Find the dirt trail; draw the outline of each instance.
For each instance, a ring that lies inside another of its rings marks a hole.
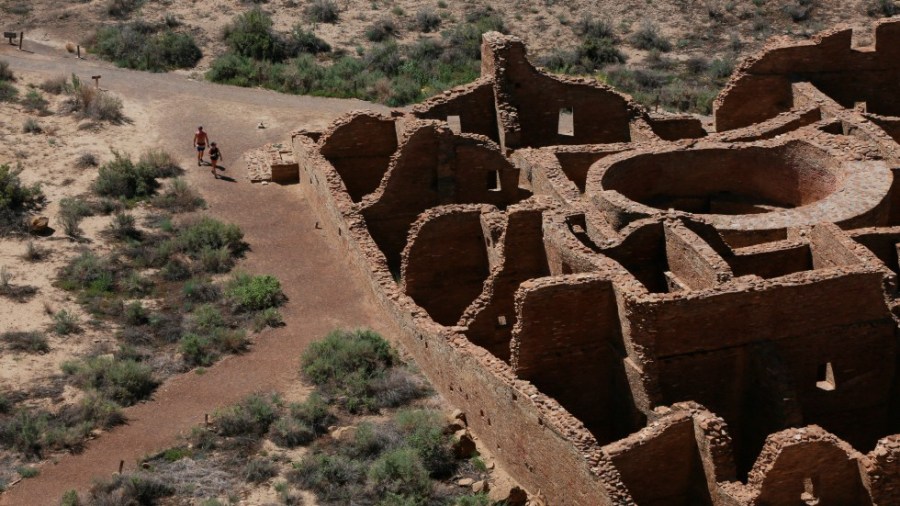
[[[125,410],[129,423],[91,442],[82,454],[62,456],[57,462],[43,465],[39,477],[23,481],[0,496],[0,505],[56,505],[66,489],[86,490],[93,478],[109,476],[123,459],[129,470],[141,456],[172,446],[179,434],[187,433],[218,407],[229,404],[252,392],[284,389],[297,380],[299,355],[309,343],[336,327],[370,326],[385,332],[378,308],[359,280],[349,274],[353,272],[344,255],[315,228],[314,210],[300,197],[297,188],[253,185],[244,178],[242,152],[267,142],[284,140],[289,131],[300,126],[322,127],[342,112],[363,108],[381,109],[361,101],[280,95],[269,91],[235,88],[194,81],[177,74],[149,74],[118,69],[101,62],[77,61],[47,47],[34,47],[35,53],[22,53],[5,48],[0,49],[0,57],[9,61],[13,70],[47,77],[75,72],[84,77],[102,73],[101,87],[119,94],[125,101],[143,101],[149,117],[139,119],[155,129],[145,134],[156,138],[158,145],[177,155],[188,172],[187,177],[208,202],[211,215],[240,225],[253,249],[239,267],[251,272],[276,274],[291,302],[282,309],[287,326],[262,332],[249,353],[225,359],[202,374],[189,373],[173,378],[158,390],[151,400]],[[214,180],[206,168],[197,168],[191,146],[192,132],[201,123],[223,150],[226,173],[236,181]],[[261,120],[267,128],[255,128]]]

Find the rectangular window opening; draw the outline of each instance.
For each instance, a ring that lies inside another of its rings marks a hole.
[[[505,315],[502,315],[497,317],[497,326],[500,327],[506,327],[508,324],[507,319]]]
[[[564,107],[559,110],[558,125],[558,134],[564,136],[575,136],[574,121],[574,110],[570,107]]]
[[[819,499],[816,495],[816,488],[815,479],[812,477],[803,478],[803,491],[800,498],[804,505],[814,506],[819,504]]]
[[[499,171],[495,170],[490,170],[486,172],[486,187],[488,191],[501,191],[501,183],[499,173]]]
[[[451,115],[447,117],[447,122],[451,131],[454,133],[458,134],[462,132],[461,125],[461,121],[460,116],[456,115]]]
[[[834,376],[833,367],[831,362],[826,362],[828,363],[818,365],[817,379],[816,386],[820,389],[826,391],[832,391],[836,389],[836,384]]]

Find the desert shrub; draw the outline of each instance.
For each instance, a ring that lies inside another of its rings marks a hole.
[[[25,109],[29,111],[36,111],[40,113],[46,113],[47,111],[48,102],[41,94],[38,90],[31,88],[21,100],[21,102]]]
[[[180,340],[179,348],[186,363],[192,366],[208,366],[212,364],[224,353],[238,353],[246,349],[248,342],[245,333],[241,330],[235,330],[218,327],[205,332],[191,333],[184,334]]]
[[[351,489],[355,486],[359,488],[366,475],[364,464],[340,455],[319,454],[307,454],[302,460],[294,465],[294,469],[287,474],[288,481],[299,487],[313,491],[321,501],[336,502],[343,500],[347,503],[352,493]]]
[[[427,497],[431,492],[431,481],[425,468],[416,451],[410,448],[399,448],[387,452],[377,459],[368,470],[368,477],[372,485],[380,495],[387,495],[391,494],[416,497]]]
[[[643,22],[630,39],[632,45],[639,49],[648,50],[655,49],[664,52],[671,50],[671,43],[665,37],[661,35],[658,26],[650,22]]]
[[[37,119],[31,118],[27,118],[22,125],[22,131],[28,134],[38,134],[44,131]]]
[[[185,263],[177,258],[174,258],[167,261],[164,265],[161,271],[161,274],[164,279],[170,281],[182,281],[190,278],[192,274],[189,266]]]
[[[237,404],[216,412],[214,416],[217,432],[222,436],[228,437],[241,436],[254,436],[259,437],[266,433],[277,417],[277,409],[274,398],[258,394],[254,394],[247,397]]]
[[[67,490],[61,498],[60,502],[60,506],[80,506],[80,500],[78,494],[76,490]]]
[[[707,71],[710,76],[714,79],[719,80],[728,78],[734,70],[735,61],[729,58],[719,59],[717,58],[711,62]]]
[[[230,271],[234,264],[232,253],[228,247],[223,247],[218,249],[206,248],[200,251],[198,260],[203,271],[209,273],[224,273]]]
[[[332,50],[330,45],[325,41],[317,36],[311,31],[305,29],[300,25],[294,25],[287,42],[287,53],[292,56],[305,53],[313,54],[326,53]]]
[[[9,65],[9,62],[5,60],[0,60],[0,82],[15,81],[15,76]]]
[[[280,312],[275,308],[268,308],[258,312],[254,317],[254,329],[258,332],[267,327],[278,327],[284,325],[284,321]]]
[[[26,186],[20,180],[19,175],[22,171],[22,168],[12,169],[7,165],[2,164],[0,167],[0,210],[21,211],[32,209],[40,206],[44,202],[44,197],[39,185]]]
[[[114,159],[100,167],[97,177],[92,186],[93,191],[100,196],[129,199],[146,197],[152,195],[158,186],[155,176],[149,168],[140,164],[134,164],[128,156],[115,152]]]
[[[481,42],[482,34],[489,31],[507,32],[507,28],[500,14],[490,7],[485,7],[468,12],[465,17],[465,23],[458,24],[443,34],[448,45],[469,59],[480,60]]]
[[[209,331],[216,328],[225,326],[226,324],[220,310],[215,306],[211,304],[202,304],[195,309],[192,316],[193,324],[194,328],[203,331]]]
[[[415,19],[415,26],[418,31],[426,33],[435,31],[441,25],[441,17],[430,8],[424,8],[417,11]]]
[[[280,283],[275,277],[268,275],[255,276],[244,273],[236,273],[229,282],[226,291],[226,295],[233,303],[238,311],[259,311],[278,306],[283,303],[284,297]]]
[[[431,391],[424,381],[404,368],[393,367],[380,377],[372,380],[371,385],[378,407],[398,407],[425,396]]]
[[[625,55],[619,50],[614,39],[604,37],[594,38],[586,37],[575,50],[556,50],[538,60],[540,64],[556,72],[571,73],[589,73],[609,64],[625,63],[626,59]]]
[[[53,319],[52,328],[55,333],[59,335],[67,335],[80,332],[81,328],[77,316],[65,309],[63,309],[53,314],[52,321]]]
[[[221,289],[216,285],[207,280],[191,279],[182,286],[182,292],[185,300],[192,302],[213,302],[218,300],[222,297]]]
[[[260,60],[279,61],[285,57],[285,44],[272,29],[273,22],[270,16],[260,8],[256,7],[235,17],[233,21],[225,28],[224,35],[225,41],[235,54]]]
[[[488,494],[480,493],[478,494],[466,495],[457,497],[453,503],[453,506],[489,506],[495,503]]]
[[[278,469],[276,464],[269,459],[263,458],[255,458],[246,464],[243,471],[244,479],[248,482],[259,484],[263,483],[278,474]]]
[[[160,499],[174,495],[176,490],[173,486],[158,478],[141,473],[116,475],[107,480],[95,482],[89,492],[89,504],[99,506],[104,505],[151,505],[158,504]]]
[[[137,163],[142,166],[155,177],[160,178],[165,178],[179,176],[184,172],[179,166],[172,155],[168,152],[159,148],[153,148],[142,153]]]
[[[388,17],[382,17],[374,22],[365,29],[365,35],[368,40],[374,42],[380,42],[397,36],[398,30],[396,25],[392,18]]]
[[[177,235],[174,239],[174,245],[176,249],[194,257],[199,256],[201,252],[207,249],[216,250],[226,248],[234,254],[238,254],[246,247],[243,241],[243,233],[237,225],[224,223],[209,217],[203,217],[187,223],[178,229]]]
[[[125,419],[120,405],[95,393],[88,393],[78,403],[64,406],[59,412],[54,421],[66,427],[76,427],[80,425],[86,425],[92,427],[101,427],[107,429],[125,423]]]
[[[6,81],[0,81],[0,102],[14,102],[18,95],[18,89],[10,83]]]
[[[148,366],[132,359],[121,360],[105,356],[99,356],[77,361],[71,361],[62,363],[62,369],[65,374],[71,377],[75,384],[83,388],[96,390],[105,397],[125,406],[131,405],[148,397],[155,389],[158,383],[153,377],[152,369]]]
[[[136,326],[144,325],[149,322],[149,314],[140,301],[133,301],[125,306],[123,316],[125,323],[129,325]]]
[[[337,4],[332,0],[313,0],[307,7],[305,11],[307,18],[311,21],[321,23],[336,23],[339,18],[339,10]]]
[[[42,436],[48,425],[48,417],[45,413],[22,409],[17,411],[14,415],[0,422],[0,441],[5,447],[14,449],[29,456],[40,456],[43,446]]]
[[[136,222],[134,216],[130,214],[121,212],[115,214],[107,229],[110,235],[117,240],[122,240],[135,239],[140,237],[140,232],[136,227]]]
[[[113,289],[115,278],[111,265],[108,260],[97,256],[91,251],[85,250],[71,261],[59,271],[59,281],[62,288],[67,290],[88,289],[99,292],[107,292]]]
[[[152,203],[155,207],[175,213],[190,212],[203,207],[205,202],[188,184],[185,180],[178,178],[171,182],[162,193],[153,198]]]
[[[69,88],[68,79],[65,75],[58,75],[44,80],[37,86],[42,90],[50,94],[58,95],[68,91]]]
[[[33,240],[29,240],[26,244],[26,249],[22,256],[23,259],[29,262],[38,262],[48,257],[48,251],[44,248],[37,245]]]
[[[321,341],[312,344],[304,354],[301,360],[301,369],[304,375],[321,388],[325,395],[339,400],[340,405],[352,413],[378,410],[374,381],[385,376],[385,371],[395,363],[396,359],[387,342],[376,333],[368,330],[345,331],[340,330],[332,332]]]
[[[4,342],[10,350],[20,351],[30,353],[45,353],[49,351],[49,345],[45,334],[37,331],[7,331],[0,334],[0,341]]]
[[[71,79],[71,85],[68,90],[69,96],[63,109],[64,112],[78,113],[82,117],[90,118],[97,121],[107,121],[113,123],[120,123],[125,121],[122,102],[120,98],[107,92],[102,92],[89,85],[85,85],[74,73]]]
[[[113,17],[119,18],[123,18],[127,17],[136,10],[143,4],[144,0],[109,0],[107,4],[107,14]]]
[[[76,160],[75,164],[76,168],[83,169],[90,167],[96,167],[99,163],[97,157],[93,153],[85,152],[80,154]]]
[[[582,16],[574,27],[577,34],[584,38],[593,38],[597,39],[604,38],[614,40],[616,39],[614,31],[609,21],[601,19],[597,19],[589,16]]]
[[[289,405],[289,412],[276,420],[270,428],[270,436],[275,443],[281,446],[290,448],[310,443],[321,435],[327,433],[328,427],[337,420],[329,411],[328,404],[317,394],[313,393],[305,402]]]
[[[57,217],[66,235],[75,238],[80,237],[82,233],[80,226],[81,221],[86,217],[91,215],[92,211],[89,205],[78,197],[65,197],[60,201],[58,213]]]
[[[435,410],[414,409],[401,411],[395,415],[395,422],[404,435],[404,443],[416,451],[423,465],[430,475],[436,477],[447,477],[455,470],[456,464],[453,454],[450,436],[444,432],[445,423],[440,412]]]
[[[900,12],[900,10],[894,2],[894,0],[869,0],[866,5],[866,11],[869,16],[874,17],[890,17]]]
[[[356,460],[372,460],[386,451],[400,446],[403,442],[402,436],[394,423],[375,424],[368,422],[362,422],[358,427],[353,439],[348,442],[343,443],[339,449],[340,453]]]

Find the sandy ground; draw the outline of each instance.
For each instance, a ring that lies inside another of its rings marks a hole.
[[[116,469],[121,459],[129,469],[142,456],[171,446],[178,435],[186,433],[218,407],[235,402],[251,392],[296,389],[299,355],[308,344],[336,327],[370,326],[389,335],[379,311],[362,282],[351,276],[352,268],[323,232],[315,230],[315,214],[292,187],[252,185],[244,179],[240,154],[263,143],[283,140],[291,130],[301,126],[321,127],[348,110],[377,107],[356,101],[287,96],[259,90],[234,88],[193,81],[175,74],[148,74],[118,69],[108,65],[67,58],[64,51],[35,45],[31,54],[2,47],[0,54],[26,82],[60,74],[103,75],[101,86],[123,97],[132,125],[109,128],[100,135],[94,148],[157,146],[176,154],[187,171],[186,177],[208,202],[211,215],[240,225],[252,250],[238,267],[254,273],[272,273],[280,279],[291,302],[282,310],[287,326],[262,332],[249,354],[227,358],[200,375],[193,373],[177,376],[163,385],[149,401],[124,410],[130,423],[91,442],[82,454],[62,457],[43,466],[39,477],[21,482],[0,497],[0,504],[56,504],[65,489],[86,489],[94,476],[103,476]],[[223,149],[226,172],[235,181],[214,180],[206,170],[192,166],[191,140],[195,126],[202,123]],[[49,284],[50,263],[42,264],[44,272],[28,273],[28,267],[17,259],[24,245],[3,240],[3,261],[15,263],[13,270],[23,272],[20,281],[41,286],[40,296],[69,305]],[[52,200],[63,194],[54,192],[70,174],[68,153],[61,153],[52,163],[26,165],[26,180],[45,179]],[[15,309],[33,316],[4,316],[24,328],[42,327],[47,320],[38,301]],[[60,356],[43,356],[38,364],[17,364],[33,377],[55,368]],[[59,239],[58,254],[60,263],[73,246]],[[12,126],[21,121],[5,115],[3,120]],[[75,179],[87,185],[89,173]],[[77,145],[74,135],[65,142]],[[261,120],[268,128],[256,129]]]

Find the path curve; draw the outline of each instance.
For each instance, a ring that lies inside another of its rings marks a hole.
[[[287,326],[260,333],[249,353],[226,358],[200,375],[188,373],[171,378],[148,401],[124,410],[129,422],[91,442],[81,454],[63,456],[55,463],[44,464],[38,477],[23,481],[0,496],[0,505],[56,505],[67,489],[87,490],[94,478],[109,476],[123,459],[130,470],[142,456],[173,446],[179,434],[186,434],[217,408],[234,402],[255,391],[284,390],[297,382],[300,353],[312,342],[336,327],[368,326],[389,333],[388,322],[346,258],[346,254],[315,228],[315,212],[294,187],[252,185],[245,179],[240,154],[265,142],[284,141],[291,130],[301,126],[323,127],[341,113],[360,108],[385,110],[379,106],[360,101],[284,95],[264,90],[231,87],[191,80],[181,74],[152,74],[115,68],[103,62],[77,60],[46,46],[36,46],[34,54],[0,48],[0,57],[9,61],[13,70],[47,77],[75,72],[82,77],[102,73],[101,86],[121,96],[126,101],[143,101],[152,112],[147,124],[154,126],[157,145],[178,154],[191,183],[208,202],[211,215],[240,225],[252,250],[238,267],[251,272],[273,274],[279,278],[290,301],[282,310]],[[226,171],[237,183],[213,180],[206,169],[192,168],[191,136],[200,121],[224,150]],[[256,129],[257,122],[263,121],[267,128]]]

